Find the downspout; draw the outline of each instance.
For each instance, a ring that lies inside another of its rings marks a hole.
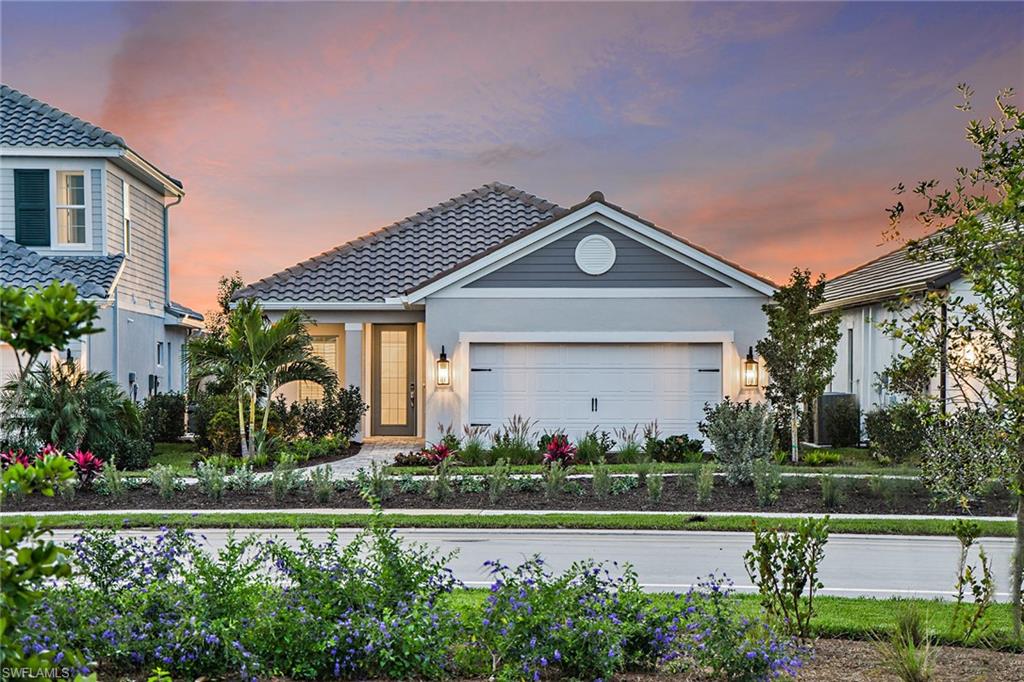
[[[165,305],[170,305],[170,287],[169,264],[169,208],[180,204],[183,199],[183,195],[179,195],[176,200],[169,204],[165,204],[163,208],[163,226],[164,276],[164,283]]]
[[[940,363],[939,392],[941,413],[946,415],[947,409],[946,401],[947,399],[947,379],[948,367],[947,344],[947,304],[943,302],[940,309],[940,320],[942,340],[942,345],[940,351]]]
[[[116,288],[113,295],[112,318],[113,322],[112,337],[113,354],[112,361],[112,367],[115,381],[120,382],[119,367],[119,343],[118,339],[119,317],[119,294]]]

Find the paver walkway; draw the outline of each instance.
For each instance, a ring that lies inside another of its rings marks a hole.
[[[422,446],[419,442],[411,440],[407,442],[390,440],[384,441],[376,441],[368,440],[362,444],[360,451],[355,456],[329,463],[335,478],[353,478],[359,469],[369,469],[372,463],[377,463],[379,467],[392,464],[396,456],[400,453],[419,450]],[[307,471],[316,467],[301,467],[300,470]]]

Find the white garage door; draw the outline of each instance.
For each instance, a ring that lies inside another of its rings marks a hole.
[[[686,433],[699,438],[698,426],[706,402],[718,402],[722,396],[721,344],[553,344],[523,343],[507,344],[473,343],[470,348],[470,423],[498,429],[509,416],[518,415],[538,420],[538,431],[564,429],[573,439],[594,428],[611,432],[617,427],[631,428],[656,419],[663,435]]]

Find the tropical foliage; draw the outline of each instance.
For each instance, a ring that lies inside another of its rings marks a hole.
[[[189,343],[188,350],[193,384],[206,377],[212,377],[222,386],[228,387],[235,397],[237,408],[237,423],[241,454],[246,457],[264,449],[271,410],[270,394],[285,383],[301,380],[327,385],[337,381],[336,374],[312,351],[312,340],[305,326],[311,321],[299,310],[288,310],[276,321],[271,322],[265,316],[259,303],[250,299],[239,300],[229,318],[224,334],[201,337]],[[263,400],[262,417],[258,416],[258,405]]]

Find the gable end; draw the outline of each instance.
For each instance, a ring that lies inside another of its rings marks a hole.
[[[464,286],[467,288],[705,288],[728,287],[728,284],[595,221],[568,234]],[[577,248],[583,240],[594,235],[606,238],[613,245],[614,261],[605,271],[595,275],[586,273],[577,262]]]

